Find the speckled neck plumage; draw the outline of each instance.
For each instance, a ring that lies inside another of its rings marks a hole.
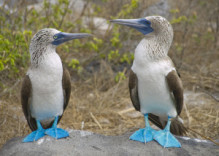
[[[55,52],[55,50],[56,46],[49,44],[50,42],[50,38],[48,36],[49,32],[50,34],[51,29],[47,28],[48,29],[44,29],[35,34],[31,41],[29,49],[31,57],[31,68],[37,68],[42,61],[46,57],[43,57],[49,53]]]
[[[145,56],[146,60],[150,61],[154,61],[167,57],[167,55],[173,39],[173,31],[172,27],[168,21],[163,18],[162,18],[159,16],[150,16],[146,18],[151,21],[152,25],[153,29],[154,27],[154,32],[150,33],[152,34],[145,35],[145,36],[139,44],[137,48],[136,49],[137,52],[139,47],[142,51],[142,47],[145,51]]]

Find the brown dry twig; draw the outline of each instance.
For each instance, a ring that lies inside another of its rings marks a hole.
[[[101,125],[91,111],[90,114],[92,118],[102,131],[102,129],[103,129]]]
[[[219,146],[219,143],[215,141],[211,138],[201,134],[198,132],[192,129],[187,127],[188,130],[192,131],[192,132],[197,134],[203,138],[212,142],[218,146]]]

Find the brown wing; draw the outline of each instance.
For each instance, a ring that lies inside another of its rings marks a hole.
[[[170,72],[166,77],[166,79],[170,92],[172,92],[174,96],[175,102],[177,113],[179,116],[181,112],[183,107],[183,88],[182,83],[176,71],[174,70]]]
[[[69,102],[71,91],[71,78],[69,73],[67,69],[63,68],[63,74],[62,81],[63,91],[64,99],[63,112],[63,114]],[[59,118],[58,123],[62,117],[62,114]]]
[[[131,69],[129,77],[129,87],[130,97],[133,105],[137,111],[140,111],[140,105],[138,93],[138,80],[136,75]]]
[[[23,81],[21,91],[21,101],[23,112],[28,123],[28,124],[32,131],[36,130],[37,128],[36,122],[34,118],[31,117],[30,108],[30,104],[32,93],[32,85],[30,79],[28,75],[26,75]]]

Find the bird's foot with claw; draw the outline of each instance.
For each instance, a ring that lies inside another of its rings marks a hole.
[[[27,136],[23,139],[23,142],[32,142],[36,141],[45,136],[45,129],[36,129],[38,130],[34,131]]]
[[[65,130],[60,128],[54,127],[56,128],[53,127],[48,129],[47,129],[45,133],[46,134],[52,137],[57,139],[64,138],[69,136],[69,133]]]
[[[154,140],[156,140],[159,144],[165,148],[168,147],[181,147],[181,145],[179,141],[169,132],[171,131],[168,131],[164,129],[164,130],[157,131],[154,135]]]
[[[142,129],[140,129],[138,130],[131,135],[129,139],[131,140],[138,141],[144,143],[145,143],[149,142],[153,140],[153,136],[156,131],[157,130],[155,130],[150,127],[146,127]]]

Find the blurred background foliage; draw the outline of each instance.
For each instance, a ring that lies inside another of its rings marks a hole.
[[[29,57],[28,46],[33,35],[39,30],[46,27],[50,27],[67,32],[84,32],[94,34],[94,37],[86,40],[75,40],[69,43],[63,45],[57,49],[65,65],[78,74],[87,75],[88,68],[94,64],[98,65],[101,59],[111,65],[115,72],[122,72],[124,67],[129,68],[134,58],[134,48],[143,36],[138,32],[134,30],[116,25],[111,25],[108,21],[104,21],[107,26],[106,30],[99,30],[98,24],[95,23],[96,17],[107,19],[124,18],[136,18],[141,17],[144,12],[149,6],[157,1],[153,0],[146,2],[142,0],[131,0],[119,1],[111,0],[87,1],[80,13],[72,9],[73,4],[68,0],[58,0],[55,4],[48,1],[44,1],[42,7],[37,9],[33,7],[29,7],[22,5],[13,9],[6,9],[3,5],[0,9],[0,32],[0,90],[2,91],[10,87],[23,76],[29,65]],[[171,5],[167,17],[173,26],[175,35],[173,44],[169,53],[174,62],[179,70],[194,72],[200,75],[218,78],[218,70],[215,70],[216,65],[218,68],[218,34],[219,30],[218,13],[218,1],[214,0],[207,1],[199,0],[177,2],[171,1],[167,4]],[[85,18],[90,18],[85,24]],[[210,86],[200,86],[206,88]]]
[[[109,91],[115,92],[125,86],[125,95],[120,95],[121,91],[117,95],[128,97],[127,78],[134,56],[134,49],[143,37],[143,35],[137,31],[130,28],[111,24],[108,20],[119,18],[138,18],[153,15],[163,15],[169,20],[174,29],[174,39],[169,54],[181,75],[185,89],[193,91],[202,91],[207,93],[218,102],[219,86],[219,0],[181,0],[177,1],[173,0],[104,0],[56,0],[56,3],[52,3],[48,0],[44,0],[40,7],[36,7],[25,0],[20,0],[16,6],[9,7],[9,1],[5,1],[0,8],[0,102],[9,98],[16,99],[16,106],[20,106],[19,102],[19,91],[22,78],[25,74],[30,64],[29,49],[29,44],[32,37],[38,30],[47,27],[51,27],[66,32],[84,32],[93,34],[92,38],[71,41],[62,45],[57,48],[57,52],[60,56],[63,62],[64,66],[70,70],[72,81],[81,86],[85,83],[92,83],[95,89],[90,88],[82,90],[87,91]],[[110,103],[116,101],[107,99],[107,103],[104,108],[113,108],[114,104]],[[83,6],[80,10],[74,7],[77,1],[83,1]],[[89,93],[83,94],[88,96],[88,100],[94,95]],[[4,109],[7,107],[0,103],[0,109]],[[18,134],[20,135],[28,133],[23,131]],[[216,131],[214,137],[218,135],[218,129]],[[158,13],[152,13],[158,8]],[[125,101],[121,103],[127,103],[127,99]],[[103,108],[98,105],[98,109]],[[113,97],[115,93],[112,93]]]
[[[94,34],[98,31],[98,27],[93,26],[91,20],[86,26],[82,21],[82,17],[85,16],[93,18],[97,14],[109,19],[114,18],[128,18],[134,12],[138,5],[138,0],[133,0],[126,4],[122,5],[121,10],[118,10],[115,16],[106,16],[106,11],[100,6],[95,3],[90,4],[90,1],[86,2],[87,3],[84,7],[81,13],[75,12],[71,9],[69,0],[58,0],[57,4],[53,4],[48,1],[43,1],[43,7],[37,10],[33,7],[28,9],[27,6],[16,7],[14,10],[5,9],[3,5],[1,8],[0,21],[1,32],[0,37],[0,78],[0,90],[2,91],[10,86],[23,76],[29,65],[30,61],[28,48],[32,36],[39,30],[46,27],[50,27],[55,28],[61,31],[70,32],[84,32]],[[123,48],[122,42],[120,36],[124,34],[120,33],[120,29],[116,26],[111,29],[109,24],[109,31],[101,33],[105,34],[95,35],[93,39],[83,40],[75,40],[58,48],[58,52],[61,56],[64,63],[70,68],[78,73],[86,72],[84,69],[85,66],[95,61],[98,61],[102,59],[113,64],[128,64],[130,65],[133,59],[133,54],[129,51]],[[90,8],[87,8],[88,4]]]

